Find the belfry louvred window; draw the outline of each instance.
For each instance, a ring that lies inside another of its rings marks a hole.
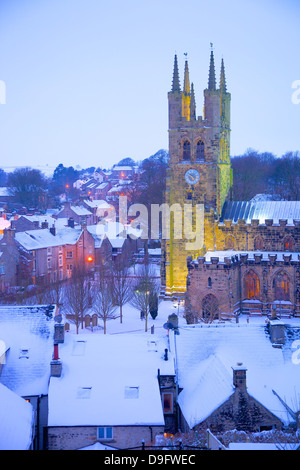
[[[189,141],[187,140],[183,142],[183,160],[190,160],[191,158],[191,146]]]
[[[245,290],[245,295],[246,299],[252,300],[259,299],[260,284],[258,275],[252,270],[250,270],[245,276],[244,280]]]
[[[196,152],[196,156],[197,160],[203,160],[204,158],[204,144],[201,140],[197,142]]]

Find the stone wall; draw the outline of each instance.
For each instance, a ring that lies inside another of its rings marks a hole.
[[[102,442],[103,444],[120,449],[131,447],[141,446],[142,441],[144,440],[146,444],[154,441],[156,435],[164,433],[164,426],[113,426],[113,438],[109,440],[102,440],[97,438],[97,426],[71,426],[67,427],[61,426],[59,427],[48,427],[48,450],[75,450],[95,444],[97,442]]]

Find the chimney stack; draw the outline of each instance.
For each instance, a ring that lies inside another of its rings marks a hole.
[[[68,227],[74,228],[75,222],[73,218],[71,216],[68,220]]]
[[[45,221],[41,223],[41,228],[44,229],[48,228],[48,223],[45,219]]]
[[[54,349],[53,358],[50,364],[51,372],[51,374],[50,372],[51,377],[59,377],[61,376],[62,368],[62,362],[59,360],[58,343],[54,343]]]
[[[50,226],[50,230],[51,234],[55,236],[56,234],[56,229],[54,223],[51,228]]]
[[[241,390],[246,391],[246,373],[247,369],[246,368],[242,363],[238,362],[236,366],[232,367],[233,371],[233,384],[235,388]]]

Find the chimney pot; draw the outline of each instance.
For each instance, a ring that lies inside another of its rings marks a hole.
[[[51,234],[55,236],[56,234],[56,229],[54,223],[51,228],[50,226],[50,232],[53,233]]]
[[[246,373],[247,369],[246,368],[243,364],[242,362],[238,362],[236,366],[232,367],[233,371],[233,384],[236,389],[242,390],[246,390]]]
[[[59,360],[58,345],[58,343],[54,343],[54,347],[53,360]]]

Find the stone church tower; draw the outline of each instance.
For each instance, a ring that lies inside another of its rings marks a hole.
[[[209,69],[208,87],[204,91],[204,115],[197,118],[194,85],[190,82],[188,61],[185,60],[184,78],[183,89],[181,89],[179,76],[177,56],[175,54],[172,88],[168,94],[169,114],[169,165],[167,174],[165,202],[171,207],[170,230],[170,235],[169,239],[162,240],[162,287],[167,295],[177,295],[186,291],[187,262],[187,256],[194,258],[201,256],[209,249],[215,249],[215,225],[221,214],[224,201],[230,197],[232,181],[230,155],[230,105],[231,95],[227,91],[223,58],[221,64],[219,87],[216,83],[214,55],[211,49]],[[204,224],[204,239],[201,246],[191,250],[187,249],[188,238],[185,237],[185,221],[183,213],[184,204],[193,208],[193,218],[194,230],[203,230]],[[172,218],[174,204],[182,208],[181,225],[182,236],[176,236],[175,216]],[[195,225],[196,216],[195,207],[199,207],[204,217],[201,229]]]

